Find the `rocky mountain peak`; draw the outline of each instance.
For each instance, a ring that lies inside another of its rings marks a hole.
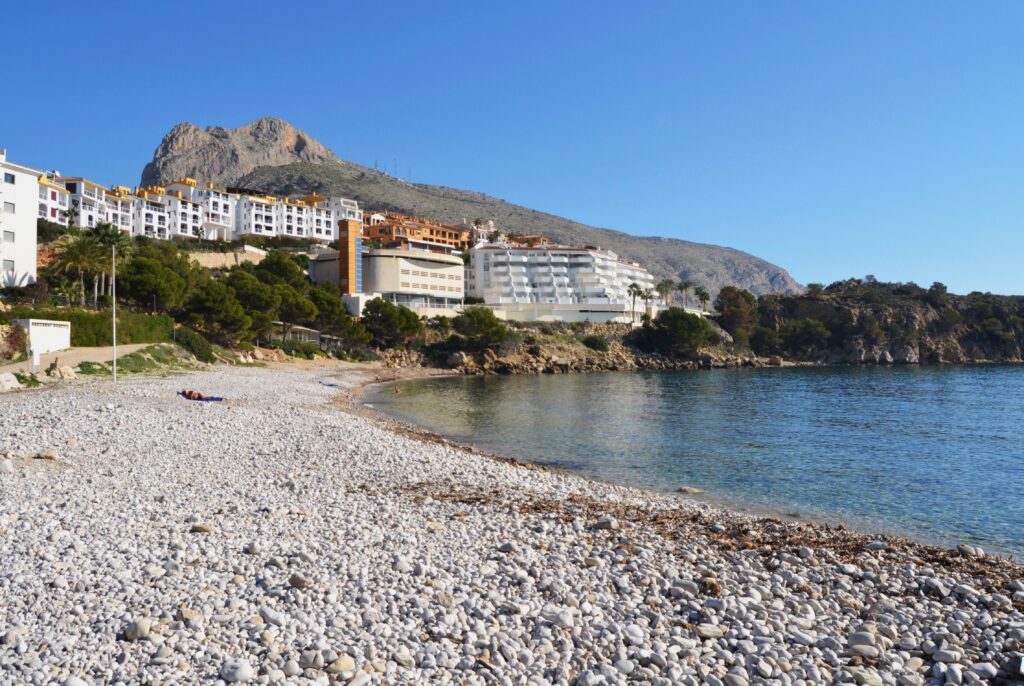
[[[278,118],[260,118],[239,128],[210,127],[203,129],[191,123],[180,123],[172,128],[157,147],[152,160],[142,172],[141,185],[158,185],[186,176],[225,185],[236,182],[240,178],[260,167],[271,167],[297,163],[312,163],[339,162],[333,152],[303,131]]]

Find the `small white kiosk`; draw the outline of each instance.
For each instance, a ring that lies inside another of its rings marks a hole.
[[[71,331],[70,322],[64,321],[29,319],[19,319],[12,322],[16,325],[21,326],[26,332],[28,352],[33,370],[38,369],[41,355],[51,352],[65,350],[71,347],[70,335]]]

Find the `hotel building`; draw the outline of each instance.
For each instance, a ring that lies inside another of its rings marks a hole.
[[[628,293],[629,284],[636,283],[643,289],[653,289],[656,280],[649,272],[636,264],[623,261],[613,252],[592,247],[574,247],[554,246],[522,247],[504,244],[483,244],[468,251],[470,262],[466,278],[466,294],[470,297],[480,298],[500,316],[518,320],[629,322],[634,320],[633,299]]]
[[[382,245],[398,240],[407,239],[445,245],[454,250],[464,250],[470,247],[473,233],[468,229],[447,225],[424,219],[392,212],[376,212],[369,215],[364,215],[364,238],[369,241],[374,241]]]
[[[39,179],[45,178],[41,171],[7,161],[6,149],[0,149],[0,246],[0,287],[19,287],[31,285],[36,280],[36,257],[37,221],[40,196],[39,191],[44,186]]]

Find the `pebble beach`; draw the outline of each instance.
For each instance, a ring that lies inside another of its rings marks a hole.
[[[816,525],[745,515],[686,498],[611,485],[472,452],[352,407],[352,400],[381,370],[293,363],[256,367],[216,367],[191,374],[83,381],[0,395],[0,684],[389,684],[748,686],[752,684],[1024,684],[1024,568],[969,546],[947,549]],[[190,402],[174,394],[183,387],[226,398],[224,403]]]

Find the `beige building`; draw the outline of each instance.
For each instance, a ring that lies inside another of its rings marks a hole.
[[[454,314],[454,310],[462,306],[464,298],[464,265],[461,257],[425,251],[389,249],[373,249],[362,253],[362,292],[366,294],[377,294],[390,302],[408,307],[418,314],[428,316]]]

